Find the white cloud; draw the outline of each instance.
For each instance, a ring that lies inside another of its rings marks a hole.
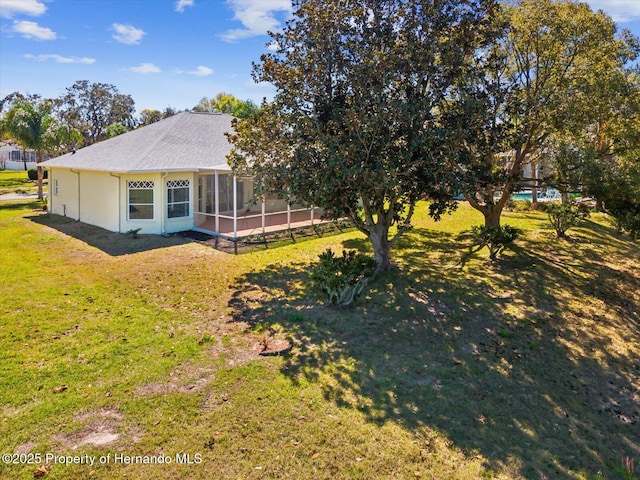
[[[37,0],[0,0],[0,17],[11,18],[16,15],[21,15],[38,16],[43,14],[46,10],[46,6],[41,2]]]
[[[68,64],[73,63],[88,64],[92,64],[96,62],[96,59],[85,57],[80,58],[78,57],[65,57],[60,55],[54,54],[42,54],[38,55],[26,54],[25,53],[24,58],[31,59],[43,62],[49,60],[53,60],[58,63]]]
[[[234,12],[234,19],[240,21],[246,28],[229,30],[222,36],[223,40],[232,41],[266,34],[269,31],[277,31],[280,27],[280,22],[275,18],[274,13],[279,11],[290,12],[291,8],[291,0],[227,0],[228,5]]]
[[[594,11],[602,10],[614,19],[614,21],[622,23],[640,19],[640,0],[583,0],[589,4]]]
[[[194,70],[186,72],[186,73],[190,75],[201,76],[207,76],[212,74],[215,72],[211,68],[203,66],[199,66]]]
[[[143,63],[136,67],[131,67],[130,70],[131,71],[135,73],[141,74],[160,73],[161,69],[155,65],[151,63]]]
[[[142,30],[129,25],[114,23],[112,27],[115,32],[112,37],[117,41],[124,44],[133,45],[139,44],[142,39],[146,33]]]
[[[12,31],[17,33],[28,39],[45,40],[55,40],[57,36],[55,32],[48,28],[39,26],[36,22],[26,21],[14,21]]]
[[[179,12],[183,12],[186,7],[192,7],[194,4],[194,0],[177,0],[175,6],[175,11]]]

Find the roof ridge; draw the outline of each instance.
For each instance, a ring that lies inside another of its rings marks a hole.
[[[226,114],[222,112],[211,112],[193,111],[185,111],[179,113],[184,113],[200,115],[215,115],[219,116],[224,115]]]

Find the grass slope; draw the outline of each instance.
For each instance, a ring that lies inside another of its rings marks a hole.
[[[496,264],[486,262],[486,251],[468,255],[470,240],[465,231],[482,220],[467,205],[435,225],[420,207],[415,229],[404,237],[392,257],[399,269],[375,281],[367,295],[346,311],[321,304],[309,282],[309,266],[326,247],[369,249],[359,233],[352,232],[235,257],[183,239],[145,236],[137,240],[38,212],[38,203],[0,203],[0,320],[0,450],[22,464],[0,464],[0,478],[33,478],[48,454],[94,456],[95,465],[63,465],[48,457],[45,479],[171,478],[307,478],[346,479],[397,478],[631,479],[630,462],[640,463],[640,246],[615,232],[601,215],[570,231],[568,240],[557,241],[540,213],[507,213],[505,222],[526,230],[523,239]],[[283,357],[258,357],[254,345],[271,337],[287,337],[294,349]],[[142,464],[146,460],[165,460],[165,464]]]

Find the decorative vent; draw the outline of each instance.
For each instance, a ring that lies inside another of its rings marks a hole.
[[[153,189],[154,187],[154,182],[152,181],[129,181],[128,184],[128,188],[131,189]]]
[[[168,181],[167,182],[167,187],[170,188],[182,188],[186,187],[186,188],[190,187],[190,180],[170,180]]]

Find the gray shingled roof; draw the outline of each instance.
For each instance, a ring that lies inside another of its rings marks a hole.
[[[66,154],[41,163],[46,167],[58,167],[97,171],[107,171],[121,173],[136,173],[168,171],[230,170],[225,157],[230,152],[231,147],[224,133],[231,130],[231,115],[183,112],[149,125],[101,142],[77,150],[75,154]]]

